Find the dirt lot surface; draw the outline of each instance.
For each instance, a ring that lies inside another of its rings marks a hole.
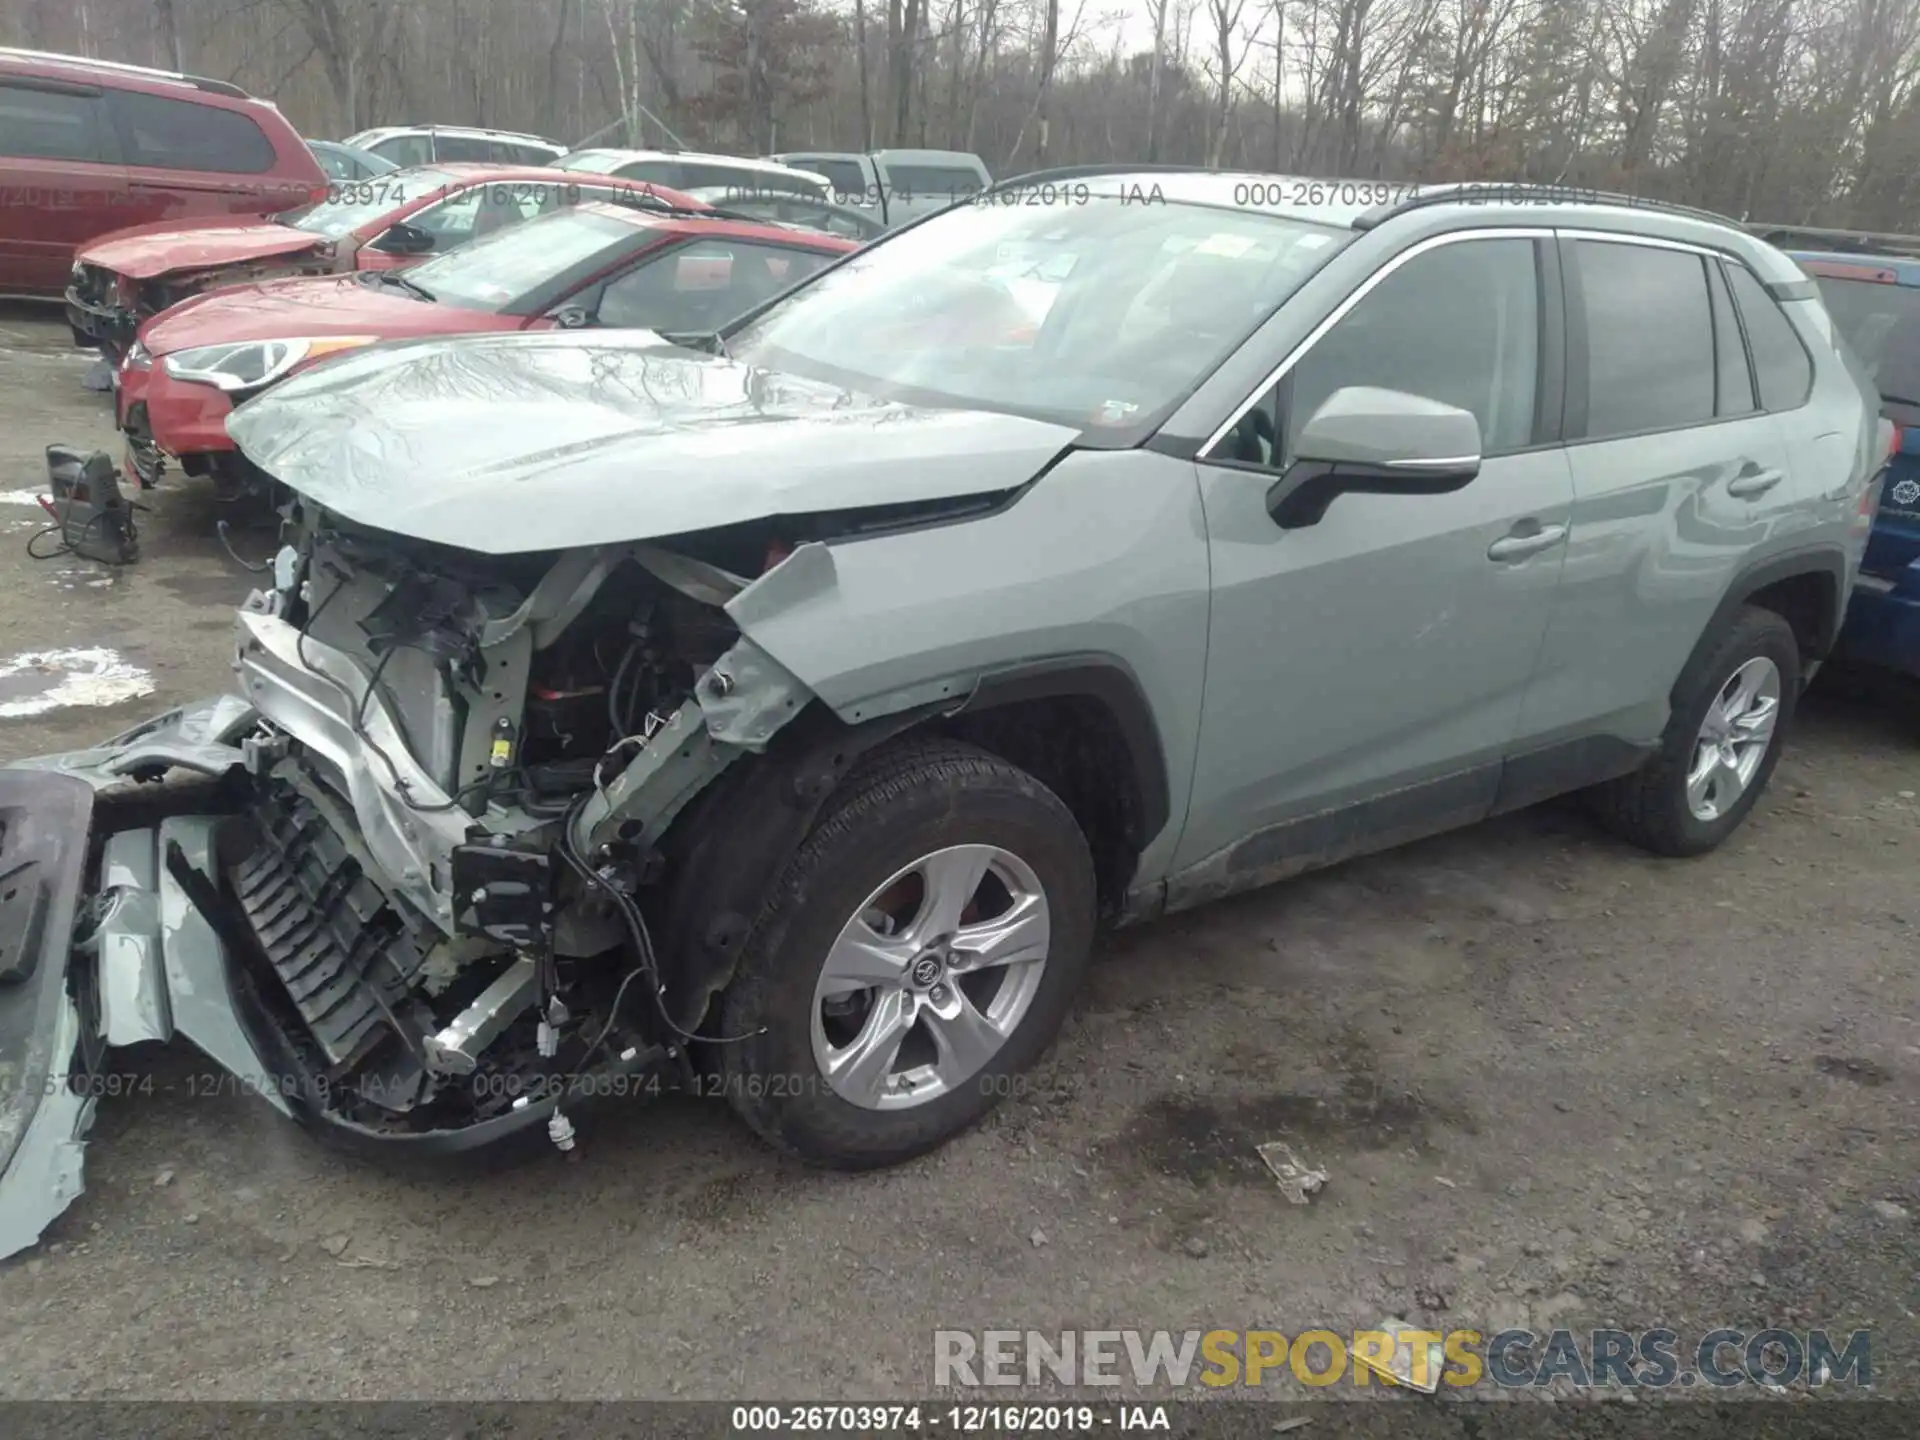
[[[1920,1164],[1920,714],[1910,693],[1860,695],[1824,679],[1755,818],[1723,852],[1687,864],[1656,861],[1600,836],[1571,805],[1528,812],[1111,938],[1057,1049],[986,1126],[928,1160],[868,1178],[816,1174],[770,1155],[715,1100],[660,1099],[579,1118],[580,1148],[503,1174],[396,1175],[339,1159],[221,1081],[185,1046],[121,1057],[152,1093],[102,1101],[89,1149],[86,1193],[37,1250],[0,1268],[0,1395],[18,1398],[916,1397],[932,1389],[935,1327],[1351,1328],[1397,1315],[1438,1325],[1716,1328],[1875,1328],[1874,1389],[1914,1393]],[[212,533],[221,507],[177,480],[151,500],[141,564],[121,572],[21,553],[37,515],[14,493],[41,486],[46,442],[111,442],[108,400],[80,389],[82,364],[47,311],[0,310],[0,718],[0,758],[82,745],[163,707],[225,688],[230,607],[249,585]],[[1253,1151],[1283,1138],[1332,1177],[1313,1204],[1289,1204]],[[124,669],[52,694],[56,673],[14,666],[21,653],[115,650]],[[265,554],[270,534],[236,530],[241,553]]]

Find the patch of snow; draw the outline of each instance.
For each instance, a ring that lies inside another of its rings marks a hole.
[[[40,500],[45,491],[30,489],[0,491],[0,504],[30,506],[41,510]]]
[[[156,686],[149,673],[125,661],[116,650],[99,647],[26,652],[0,663],[0,695],[19,688],[3,682],[44,674],[49,684],[38,693],[0,702],[0,718],[24,718],[71,706],[109,706],[152,693]]]

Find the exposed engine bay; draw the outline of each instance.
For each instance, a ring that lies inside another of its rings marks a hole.
[[[672,865],[663,843],[676,815],[712,780],[807,708],[808,690],[736,629],[722,605],[795,552],[762,525],[701,537],[702,554],[638,543],[545,555],[484,557],[293,510],[270,590],[255,591],[237,617],[238,694],[160,717],[93,749],[17,763],[0,777],[0,825],[17,872],[69,877],[0,910],[0,937],[21,1013],[56,1041],[29,1052],[47,1076],[0,1134],[9,1175],[0,1185],[0,1249],[20,1249],[78,1193],[80,1142],[93,1102],[59,1075],[87,1073],[108,1046],[185,1036],[285,1113],[350,1144],[461,1152],[523,1133],[571,1148],[570,1100],[638,1093],[695,1073],[705,992],[669,993],[654,935]],[[45,1192],[14,1175],[65,1176]],[[27,816],[60,812],[61,822],[35,832]],[[824,545],[802,547],[830,567]]]
[[[742,730],[740,747],[716,742],[746,700],[791,716],[806,691],[741,636],[718,603],[789,552],[759,533],[720,538],[713,561],[639,545],[550,556],[482,557],[371,531],[322,515],[279,558],[281,586],[256,595],[240,618],[242,689],[266,722],[250,750],[257,784],[220,839],[229,913],[244,918],[265,1008],[286,1045],[282,1065],[310,1078],[327,1118],[372,1135],[458,1131],[679,1058],[691,1032],[665,1010],[659,963],[639,896],[665,867],[659,845],[678,808],[709,778],[772,731]],[[567,1122],[556,1108],[552,1137],[567,1144]]]
[[[764,383],[739,366],[634,334],[597,338],[586,415],[563,377],[529,384],[526,365],[576,363],[545,335],[516,346],[422,342],[293,376],[229,418],[239,452],[285,487],[279,548],[235,618],[232,692],[158,715],[98,745],[0,766],[0,1068],[0,1257],[29,1246],[80,1191],[83,1140],[113,1047],[186,1039],[267,1103],[328,1139],[373,1152],[447,1154],[523,1141],[569,1149],[591,1103],[702,1080],[793,1073],[793,1061],[761,1054],[806,1003],[769,1015],[741,1008],[783,933],[780,889],[843,779],[909,729],[951,744],[1005,730],[1005,747],[1074,792],[1067,729],[1027,732],[975,698],[1027,695],[1026,617],[968,611],[957,628],[935,594],[900,603],[908,549],[983,551],[973,522],[997,515],[1072,439],[1049,421],[864,403],[826,385]],[[392,359],[420,368],[421,399],[335,394],[363,371],[383,385]],[[871,1009],[867,987],[818,1007],[837,1024]],[[511,407],[543,397],[571,418],[524,425]],[[1114,880],[1130,865],[1131,830],[1111,850]]]

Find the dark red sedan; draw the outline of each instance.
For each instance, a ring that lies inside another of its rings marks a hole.
[[[99,347],[117,361],[143,320],[200,291],[243,280],[396,268],[455,250],[468,242],[587,200],[666,204],[681,209],[706,209],[704,202],[640,181],[501,164],[453,164],[400,170],[363,180],[333,183],[320,203],[266,218],[219,216],[141,225],[99,236],[77,249],[65,302],[76,344]]]
[[[534,220],[408,269],[272,280],[232,286],[198,295],[144,322],[118,373],[117,418],[128,443],[130,467],[146,486],[156,482],[169,456],[189,475],[210,477],[224,496],[252,490],[256,481],[225,431],[232,408],[294,371],[336,353],[386,340],[509,330],[602,326],[647,328],[669,335],[706,335],[857,247],[850,239],[797,228],[676,210],[650,210],[594,202]]]

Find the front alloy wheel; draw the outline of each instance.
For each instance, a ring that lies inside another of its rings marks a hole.
[[[888,1109],[920,1105],[955,1090],[987,1067],[1028,1013],[1045,974],[1051,931],[1047,897],[1031,867],[1007,849],[972,843],[945,848],[905,866],[877,888],[848,920],[827,956],[816,989],[812,1036],[814,1059],[835,1094],[863,1108]]]
[[[1030,1065],[1056,1034],[1088,961],[1095,916],[1094,867],[1086,840],[1064,802],[1031,775],[981,748],[945,739],[908,739],[880,748],[848,775],[775,883],[722,1002],[716,1032],[733,1038],[714,1047],[727,1093],[738,1112],[767,1140],[812,1162],[850,1169],[895,1163],[933,1148],[979,1120],[1013,1087],[1009,1078]]]

